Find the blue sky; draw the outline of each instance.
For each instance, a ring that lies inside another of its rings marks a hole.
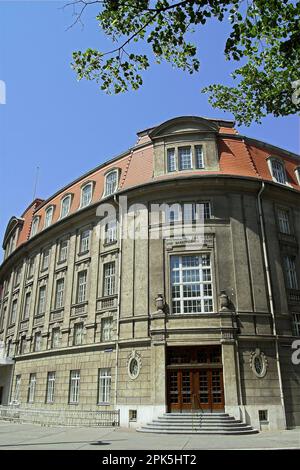
[[[9,218],[13,215],[20,215],[32,200],[36,167],[40,167],[37,191],[37,197],[47,198],[58,189],[90,169],[125,150],[135,143],[137,131],[178,115],[196,115],[232,119],[232,115],[211,108],[205,95],[200,93],[201,88],[210,83],[230,83],[229,75],[232,65],[225,61],[223,54],[224,37],[228,29],[227,25],[214,22],[196,34],[201,64],[200,73],[191,76],[173,68],[169,64],[155,65],[144,76],[144,86],[138,91],[116,96],[109,96],[100,91],[96,83],[84,81],[78,82],[70,65],[73,50],[84,50],[88,47],[109,50],[111,44],[100,31],[94,18],[96,10],[90,6],[84,17],[84,29],[79,25],[67,30],[72,21],[72,8],[62,9],[66,2],[60,1],[2,1],[0,3],[0,80],[5,80],[7,91],[7,105],[0,105],[0,234],[1,242]],[[299,118],[292,116],[287,118],[265,118],[261,125],[253,125],[249,128],[240,127],[239,132],[299,153]]]

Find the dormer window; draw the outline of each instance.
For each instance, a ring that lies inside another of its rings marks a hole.
[[[118,170],[113,170],[106,175],[105,184],[105,196],[108,196],[114,194],[117,189],[118,177]]]
[[[46,228],[50,226],[52,222],[53,212],[54,212],[54,208],[55,207],[51,206],[47,208],[45,212],[45,219],[44,228]]]
[[[71,203],[71,195],[68,195],[64,197],[61,202],[61,211],[60,218],[64,218],[65,217],[69,214]]]
[[[32,237],[37,234],[39,222],[39,217],[34,217],[34,219],[33,219],[31,228],[30,237]]]
[[[81,190],[81,201],[80,208],[83,208],[87,206],[91,203],[92,197],[92,183],[88,183],[84,185]]]
[[[205,168],[205,144],[200,144],[198,145],[193,145],[179,146],[175,145],[175,147],[167,148],[166,153],[166,171],[169,173],[177,171],[204,170]]]
[[[284,163],[278,159],[274,158],[270,158],[272,159],[269,159],[269,163],[272,176],[274,181],[281,184],[286,184],[287,182],[287,178],[285,170]]]
[[[295,169],[295,172],[298,184],[300,185],[300,167],[299,167]]]

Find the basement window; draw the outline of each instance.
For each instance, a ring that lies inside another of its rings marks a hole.
[[[268,422],[268,410],[259,410],[259,421],[262,422]]]
[[[137,410],[130,409],[129,412],[129,421],[137,421]]]

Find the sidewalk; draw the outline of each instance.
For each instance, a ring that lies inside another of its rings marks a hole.
[[[300,449],[300,429],[288,431],[265,432],[253,435],[237,436],[224,436],[186,435],[143,434],[127,428],[102,428],[68,427],[48,427],[31,424],[19,424],[0,421],[0,450],[60,450],[158,450],[183,450],[218,449],[288,449],[295,448]]]

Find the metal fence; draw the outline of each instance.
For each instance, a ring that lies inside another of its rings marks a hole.
[[[63,410],[56,409],[50,410],[31,408],[16,406],[6,406],[0,405],[0,420],[4,420],[23,423],[34,423],[46,425],[82,426],[97,426],[102,427],[109,426],[120,426],[120,410],[108,411],[70,410],[63,409]]]

